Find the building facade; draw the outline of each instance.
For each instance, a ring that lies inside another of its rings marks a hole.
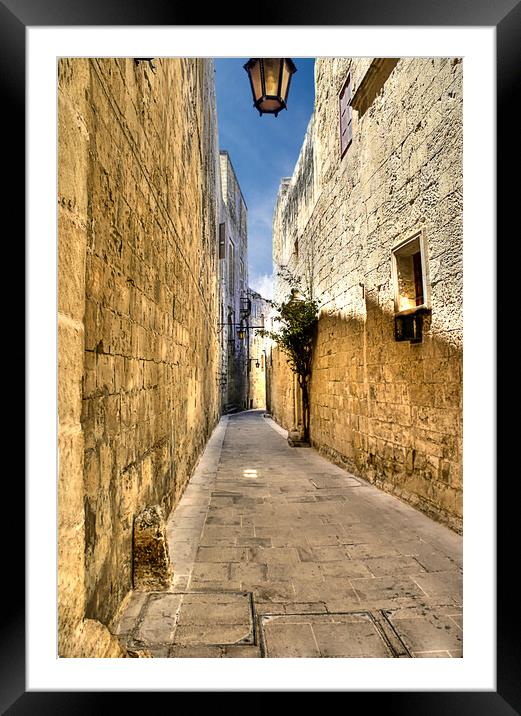
[[[221,216],[219,229],[219,269],[220,291],[220,313],[219,326],[221,345],[220,383],[221,389],[221,412],[247,408],[248,395],[247,356],[248,349],[246,328],[249,314],[248,285],[248,269],[247,208],[228,152],[223,150],[220,152]]]
[[[267,348],[269,341],[259,333],[258,328],[270,330],[268,319],[271,311],[271,303],[265,299],[257,292],[250,288],[248,293],[251,305],[249,336],[248,375],[248,408],[253,409],[266,409],[267,386],[266,382],[267,364]]]
[[[149,505],[159,505],[166,516],[179,500],[203,447],[219,417],[220,400],[218,378],[220,358],[218,261],[218,227],[220,219],[220,163],[218,147],[213,61],[205,59],[155,59],[151,62],[128,59],[62,59],[59,63],[58,344],[59,468],[58,583],[60,657],[124,656],[109,629],[132,586],[132,540],[134,517]]]
[[[320,58],[315,62],[315,107],[293,176],[282,181],[273,222],[273,262],[287,267],[302,280],[304,289],[321,303],[310,388],[310,427],[312,444],[332,460],[460,532],[462,525],[462,66],[460,58],[405,59],[355,58]],[[299,404],[293,377],[282,354],[274,349],[270,358],[269,410],[289,430],[299,423]],[[278,279],[275,301],[288,300],[289,285]]]

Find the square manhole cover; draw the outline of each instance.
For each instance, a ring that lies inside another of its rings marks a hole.
[[[199,592],[193,592],[184,594],[177,621],[177,625],[173,637],[173,645],[185,646],[202,645],[208,646],[217,645],[221,646],[238,644],[251,645],[255,643],[252,597],[251,593]]]
[[[310,658],[330,657],[345,658],[391,658],[395,656],[369,612],[355,612],[342,614],[305,614],[283,615],[265,615],[260,618],[262,642],[265,656],[273,658],[293,658],[297,657]]]
[[[311,478],[309,478],[312,485],[317,489],[340,489],[348,487],[358,487],[362,485],[359,480],[353,476],[347,475],[325,474],[316,474]]]
[[[415,607],[384,611],[385,617],[392,626],[400,639],[406,646],[413,657],[461,658],[463,646],[462,615],[461,610],[454,606],[443,607],[423,608]]]
[[[128,640],[129,647],[135,649],[149,649],[154,652],[164,647],[173,647],[251,645],[256,644],[253,614],[253,602],[251,592],[199,592],[150,593],[147,598]]]

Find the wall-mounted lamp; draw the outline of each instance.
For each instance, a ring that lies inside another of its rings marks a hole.
[[[260,115],[267,113],[277,115],[283,109],[287,109],[287,101],[292,75],[298,70],[292,60],[288,58],[252,58],[243,67],[249,75],[254,104]]]

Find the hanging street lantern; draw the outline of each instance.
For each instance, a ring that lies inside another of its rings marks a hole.
[[[251,58],[244,66],[250,80],[254,103],[260,115],[267,113],[277,116],[280,110],[287,109],[287,100],[289,92],[291,77],[298,70],[292,60],[288,58]]]

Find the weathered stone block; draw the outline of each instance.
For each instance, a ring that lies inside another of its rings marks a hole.
[[[106,626],[95,620],[89,619],[85,619],[80,625],[77,642],[75,646],[75,653],[69,655],[82,658],[128,658],[129,655],[116,636],[111,634]]]
[[[162,508],[157,504],[144,509],[134,520],[133,543],[133,583],[134,589],[144,591],[151,591],[169,589],[173,576],[173,571],[170,563],[167,544],[165,519]]]
[[[80,422],[81,411],[83,362],[83,345],[84,333],[82,324],[61,314],[58,317],[58,412],[61,425],[67,424],[76,425]]]
[[[58,311],[82,321],[83,316],[85,299],[85,265],[86,231],[84,218],[65,208],[60,203],[58,217],[59,226],[58,261],[58,270],[60,274],[66,272],[70,277],[70,281],[66,283],[62,282],[58,288]]]
[[[73,428],[59,431],[58,436],[59,461],[58,484],[58,521],[60,528],[75,526],[83,519],[83,501],[84,487],[83,483],[84,461],[84,444],[82,430],[78,425]]]

